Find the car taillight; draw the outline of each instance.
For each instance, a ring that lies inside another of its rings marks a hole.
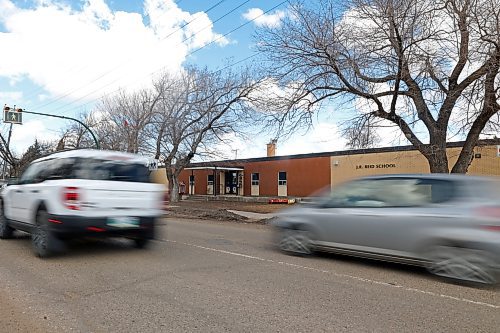
[[[500,220],[500,206],[484,206],[476,209],[475,212],[478,216],[487,218],[496,219]]]
[[[482,225],[481,228],[486,230],[491,231],[500,232],[500,225]]]
[[[500,232],[500,206],[485,206],[477,209],[476,212],[477,215],[488,220],[491,220],[492,224],[482,225],[481,226],[482,229],[490,231]]]
[[[78,187],[65,187],[63,190],[63,203],[67,209],[72,210],[80,210],[80,203],[81,195]]]

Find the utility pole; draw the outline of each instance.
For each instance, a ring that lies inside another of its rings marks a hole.
[[[22,114],[19,112],[22,112],[22,109],[18,108],[17,109],[15,104],[13,110],[5,104],[3,109],[4,113],[4,122],[10,123],[9,131],[5,153],[9,155],[10,149],[10,143],[12,132],[12,127],[14,123],[18,124],[22,123]],[[5,181],[7,169],[7,160],[5,155],[4,158],[2,172],[2,177]]]
[[[7,147],[7,151],[9,151],[10,147],[10,142],[11,138],[12,130],[13,123],[10,123],[9,134],[8,133]],[[2,175],[2,176],[5,181],[6,175],[7,164],[6,159],[4,159]]]

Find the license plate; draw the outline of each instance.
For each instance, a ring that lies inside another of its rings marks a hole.
[[[139,219],[136,217],[111,217],[113,218],[108,218],[107,223],[108,226],[119,228],[138,228],[139,226]]]

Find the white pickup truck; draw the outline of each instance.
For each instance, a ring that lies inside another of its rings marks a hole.
[[[56,153],[32,162],[15,184],[9,185],[2,190],[0,209],[0,239],[11,238],[15,229],[30,233],[34,252],[41,257],[46,257],[64,248],[64,241],[72,238],[88,236],[118,236],[133,239],[137,247],[142,248],[154,235],[156,220],[162,216],[166,188],[162,185],[151,182],[147,158],[133,154],[111,151],[84,149]]]

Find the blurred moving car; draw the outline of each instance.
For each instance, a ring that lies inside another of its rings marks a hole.
[[[2,192],[0,206],[0,239],[11,238],[15,228],[30,233],[34,252],[41,257],[48,256],[64,248],[64,240],[85,236],[121,236],[133,239],[138,248],[144,247],[154,236],[156,219],[163,215],[165,189],[163,185],[150,183],[149,161],[145,157],[133,154],[111,151],[84,149],[56,153],[36,160],[29,165],[16,184],[7,186]]]
[[[309,254],[315,251],[325,251],[362,257],[424,266],[433,274],[452,279],[477,283],[488,284],[498,283],[500,263],[500,182],[493,178],[444,174],[424,175],[388,175],[367,177],[351,181],[339,186],[320,199],[283,211],[272,225],[276,228],[277,244],[282,251],[294,254]]]

